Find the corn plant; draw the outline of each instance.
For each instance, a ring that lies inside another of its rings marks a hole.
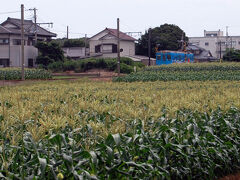
[[[91,126],[87,125],[81,128],[73,129],[69,126],[57,132],[51,132],[42,139],[37,142],[33,140],[32,136],[29,132],[25,132],[22,140],[15,146],[10,145],[8,139],[1,136],[4,143],[1,147],[0,174],[1,178],[16,179],[105,179],[215,179],[235,172],[239,170],[240,158],[239,150],[240,146],[240,141],[239,137],[240,129],[240,111],[232,106],[225,114],[220,108],[209,113],[202,113],[185,109],[177,111],[175,118],[167,118],[165,114],[156,120],[148,119],[147,124],[140,120],[132,120],[128,125],[128,130],[122,134],[109,134],[106,138],[95,133]],[[151,127],[146,131],[145,126]],[[92,119],[92,121],[97,121],[97,119]]]
[[[51,79],[52,77],[51,73],[45,70],[41,69],[25,69],[25,79]],[[0,80],[20,80],[21,78],[21,69],[15,68],[3,68],[1,69],[0,70]]]

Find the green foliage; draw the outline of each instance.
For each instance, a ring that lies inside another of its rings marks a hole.
[[[154,57],[155,57],[155,48],[157,44],[161,45],[159,47],[160,50],[178,50],[181,48],[181,44],[180,40],[182,39],[182,35],[184,36],[184,40],[188,42],[188,38],[182,29],[181,30],[178,26],[171,24],[165,24],[158,27],[156,27],[152,29],[151,37],[151,48],[152,46],[151,52],[151,56]],[[145,32],[145,34],[139,39],[139,43],[136,46],[136,53],[140,55],[143,55],[148,56],[148,42],[149,32]]]
[[[240,111],[236,108],[231,108],[225,113],[219,108],[214,111],[202,113],[185,109],[177,110],[175,118],[168,118],[167,110],[163,108],[164,115],[154,120],[150,118],[144,124],[142,120],[138,120],[126,121],[126,133],[120,134],[110,134],[106,137],[103,137],[88,124],[84,126],[80,125],[78,129],[74,129],[68,125],[57,132],[50,131],[43,140],[35,141],[30,133],[25,130],[27,126],[36,122],[33,120],[27,120],[19,129],[24,132],[22,140],[15,146],[9,145],[9,139],[1,132],[1,139],[3,143],[0,147],[1,154],[0,163],[0,177],[6,179],[42,179],[55,179],[59,178],[70,179],[176,179],[216,179],[233,173],[239,171],[240,157],[240,140],[239,136],[240,132]],[[117,119],[106,112],[105,114],[96,114],[87,120],[101,123],[104,121],[104,117],[108,115],[108,121],[110,125]],[[81,120],[81,115],[89,112],[81,111],[78,118]],[[12,129],[18,127],[13,125]]]
[[[39,55],[36,59],[36,64],[41,65],[42,65],[43,68],[45,68],[50,64],[54,62],[56,62],[48,56]]]
[[[100,59],[91,58],[87,59],[74,61],[73,60],[62,62],[55,62],[49,65],[48,67],[51,71],[56,72],[67,71],[84,72],[88,70],[96,68],[97,69],[105,69],[111,71],[116,71],[117,69],[117,59],[105,58],[107,59]],[[133,59],[122,57],[120,61],[120,65],[121,73],[129,73],[133,72],[133,67],[135,66],[139,69],[143,68],[144,66],[145,65],[139,62],[137,63],[132,60]]]
[[[230,48],[224,56],[223,55],[223,60],[226,61],[240,62],[240,50],[231,49]]]
[[[60,39],[55,39],[50,42],[58,43],[60,46],[61,47],[85,47],[85,38],[70,39],[62,38],[63,39],[58,38]],[[86,46],[89,47],[89,44],[88,41]]]
[[[133,72],[134,71],[133,66],[128,65],[123,63],[121,63],[120,66],[120,72],[122,73],[129,74]]]
[[[72,60],[68,61],[65,61],[63,64],[63,71],[74,71],[75,70],[77,66],[77,62]]]
[[[193,81],[195,80],[199,81],[218,80],[240,80],[240,64],[234,63],[205,63],[201,64],[188,64],[168,65],[162,66],[148,67],[139,72],[130,74],[126,76],[114,78],[113,81],[119,82],[123,82],[146,81],[184,81],[189,80]]]
[[[55,42],[41,42],[41,41],[37,43],[36,48],[38,48],[39,52],[40,52],[38,58],[37,56],[36,64],[41,64],[45,67],[47,67],[50,63],[60,61],[64,61],[64,54],[59,44]]]
[[[65,40],[63,44],[63,47],[85,47],[85,43],[84,39],[67,39],[69,40]]]
[[[55,62],[54,62],[48,65],[47,68],[48,69],[52,71],[53,72],[59,72],[63,71],[63,62],[59,61]]]
[[[51,73],[45,70],[41,69],[25,69],[25,79],[51,79],[52,77]],[[21,80],[21,69],[13,68],[9,68],[5,69],[0,69],[0,80]]]

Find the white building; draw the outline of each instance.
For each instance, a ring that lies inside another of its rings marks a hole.
[[[90,56],[98,55],[105,58],[113,58],[117,57],[117,40],[118,42],[117,35],[117,30],[115,29],[106,28],[106,29],[100,32],[89,39],[90,52]],[[122,49],[121,56],[129,57],[134,56],[135,56],[135,43],[136,39],[122,32],[120,32],[120,49]]]
[[[85,58],[89,56],[89,48],[81,47],[63,47],[62,49],[64,53],[64,56],[67,57],[74,59],[80,59]]]
[[[7,20],[0,25],[0,67],[20,67],[21,65],[21,21],[20,19],[8,18]],[[38,55],[38,49],[33,46],[34,42],[35,27],[34,23],[30,20],[24,20],[24,40],[25,42],[24,51],[25,59],[24,57],[25,62],[24,63],[26,67],[31,67],[35,66],[35,62],[36,58]],[[44,29],[39,26],[37,26],[37,34],[38,40],[42,41],[46,41],[51,40],[52,37],[56,37],[56,34],[50,32]]]
[[[200,47],[210,51],[213,57],[220,58],[222,58],[225,53],[226,53],[226,49],[232,48],[236,49],[240,49],[240,36],[225,36],[223,35],[223,31],[206,31],[205,29],[204,34],[204,36],[202,37],[190,37],[189,39],[189,43],[194,44]]]

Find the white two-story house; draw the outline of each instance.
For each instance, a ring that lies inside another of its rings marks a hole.
[[[105,58],[113,58],[117,57],[117,44],[118,40],[117,35],[117,31],[118,30],[114,29],[107,28],[95,35],[89,39],[90,53],[91,56],[98,55]],[[134,56],[135,56],[135,43],[136,39],[122,32],[120,32],[120,49],[122,49],[121,56],[129,57]]]
[[[21,65],[21,21],[20,19],[8,18],[7,20],[3,22],[0,26],[0,67],[20,67]],[[38,56],[38,52],[37,48],[34,47],[35,25],[31,20],[24,20],[24,32],[25,46],[24,50],[25,60],[24,65],[25,63],[25,67],[34,67],[36,58]],[[39,41],[47,41],[51,40],[52,37],[56,37],[56,34],[50,32],[37,25],[37,37]]]

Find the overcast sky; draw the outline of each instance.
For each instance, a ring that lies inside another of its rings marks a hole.
[[[216,30],[220,29],[226,32],[226,26],[229,26],[229,35],[240,35],[240,23],[239,16],[240,0],[1,0],[2,4],[0,7],[0,21],[3,22],[8,17],[20,18],[20,13],[2,14],[8,12],[16,11],[20,10],[20,5],[24,4],[26,9],[37,7],[38,22],[53,22],[54,24],[53,28],[49,28],[48,26],[42,26],[58,34],[58,37],[66,37],[66,26],[69,25],[70,34],[70,38],[82,37],[86,33],[89,37],[97,33],[107,27],[116,28],[116,19],[120,17],[120,29],[124,32],[143,32],[150,27],[155,27],[165,23],[175,24],[184,30],[189,37],[196,36],[203,36],[203,30]],[[33,12],[29,11],[25,11],[25,19],[33,19]]]

